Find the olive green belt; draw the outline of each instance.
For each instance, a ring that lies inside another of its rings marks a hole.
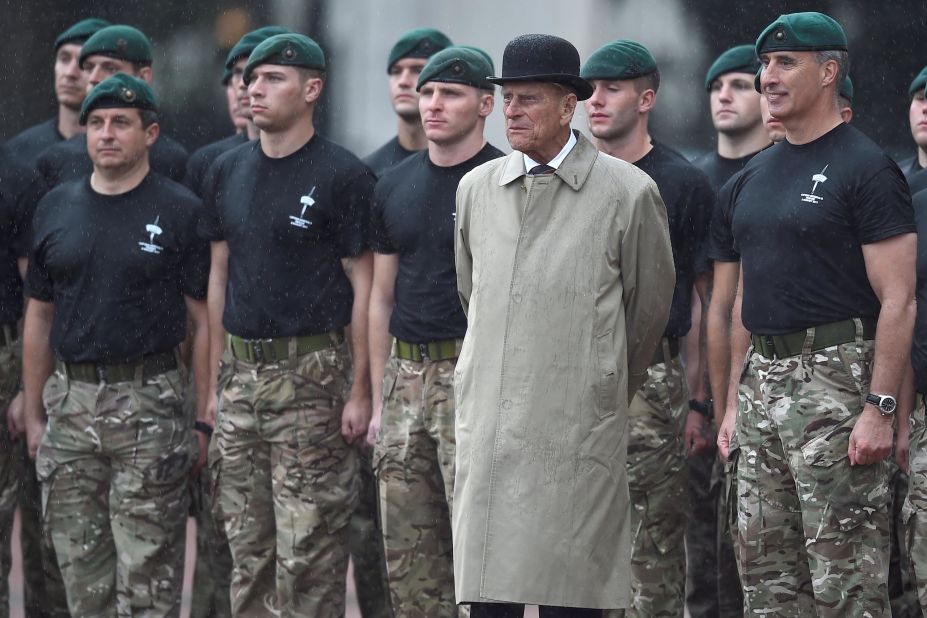
[[[461,340],[457,339],[453,339],[419,344],[401,341],[397,339],[394,346],[394,352],[396,356],[401,359],[422,362],[426,360],[433,361],[438,361],[452,359],[456,359],[459,355]]]
[[[93,363],[66,363],[58,360],[58,368],[68,379],[81,382],[96,383],[112,383],[147,380],[164,373],[178,368],[178,360],[176,352],[172,351],[149,355],[135,362],[111,364]]]
[[[668,337],[661,340],[656,349],[651,364],[651,366],[656,364],[665,363],[666,361],[676,357],[679,355],[679,342],[678,338]],[[669,349],[670,359],[665,358],[664,348],[663,344],[665,340]]]
[[[228,346],[234,358],[250,363],[270,363],[288,360],[292,352],[296,357],[334,347],[344,342],[344,333],[333,331],[317,335],[275,338],[271,339],[245,339],[228,333],[227,338]]]
[[[0,346],[5,347],[11,346],[18,338],[18,330],[16,324],[2,324],[0,327]]]
[[[807,338],[812,328],[783,335],[766,336],[762,335],[752,335],[752,341],[755,352],[767,358],[784,358],[801,355]],[[855,321],[851,319],[813,327],[814,332],[810,347],[811,352],[819,351],[830,347],[855,341],[857,336],[857,329]],[[876,325],[876,319],[860,319],[862,326],[862,338],[869,341],[875,337]]]

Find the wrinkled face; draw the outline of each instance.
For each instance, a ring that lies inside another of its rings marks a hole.
[[[123,73],[134,76],[140,76],[136,70],[135,65],[131,62],[102,55],[97,54],[87,57],[84,61],[81,67],[87,82],[87,93],[95,86],[107,78],[117,73]]]
[[[58,103],[74,110],[79,110],[87,90],[84,75],[80,68],[78,60],[81,48],[79,44],[67,43],[60,47],[56,53],[54,70],[55,78],[55,92]]]
[[[754,89],[754,75],[749,73],[734,72],[721,75],[712,82],[710,93],[710,105],[713,123],[715,128],[719,133],[733,135],[747,133],[758,127],[762,121],[760,106],[761,95]]]
[[[444,146],[457,143],[478,129],[480,119],[486,117],[492,108],[493,98],[491,94],[469,85],[431,81],[424,84],[420,92],[418,107],[426,137],[430,141]]]
[[[640,95],[637,91],[634,80],[591,80],[594,90],[592,96],[584,102],[589,129],[593,136],[602,140],[611,140],[621,138],[629,135],[638,122],[641,99]]]
[[[157,122],[144,129],[138,109],[133,108],[106,108],[90,111],[87,121],[87,143],[88,153],[95,168],[110,171],[130,170],[137,165],[157,138],[159,130]]]
[[[243,116],[238,101],[238,93],[236,89],[232,84],[230,80],[225,89],[229,117],[235,128],[238,132],[246,130],[249,119]]]
[[[244,68],[247,63],[247,57],[242,57],[233,64],[232,71],[232,76],[229,84],[236,93],[238,109],[238,114],[250,121],[252,117],[250,106],[250,97],[248,93],[248,88],[243,79]]]
[[[528,155],[537,160],[532,154],[550,150],[565,125],[569,125],[575,106],[575,96],[564,88],[554,84],[539,82],[506,82],[502,88],[503,107],[507,138],[512,148]]]
[[[817,101],[818,97],[825,95],[820,86],[823,75],[823,65],[819,65],[814,52],[785,51],[763,54],[761,58],[764,66],[761,76],[761,89],[769,104],[770,113],[787,124],[791,119],[800,117],[810,109]]]
[[[321,79],[313,78],[304,81],[297,69],[292,66],[265,64],[257,67],[251,72],[250,81],[247,87],[248,91],[253,122],[261,130],[271,132],[285,131],[304,119],[310,104],[318,97],[309,95],[308,83],[315,81],[321,83]]]
[[[389,71],[389,94],[395,113],[403,119],[412,120],[416,119],[419,114],[418,102],[419,96],[416,87],[419,75],[427,62],[427,59],[415,58],[403,58],[393,64]]]
[[[918,147],[927,151],[927,100],[925,97],[924,89],[920,89],[913,95],[909,111],[909,117],[912,135]]]
[[[785,128],[779,120],[770,114],[767,99],[761,95],[760,100],[760,108],[764,126],[771,141],[775,143],[782,141],[785,137]]]

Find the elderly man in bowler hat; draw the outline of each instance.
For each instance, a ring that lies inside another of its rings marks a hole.
[[[489,79],[501,85],[507,137],[515,153],[477,167],[463,178],[458,189],[455,244],[458,290],[469,323],[455,375],[457,452],[453,520],[456,602],[471,603],[471,618],[521,616],[524,603],[540,605],[541,618],[599,616],[601,610],[629,607],[630,513],[626,467],[628,405],[630,396],[640,387],[667,320],[675,277],[664,204],[653,181],[636,167],[604,154],[569,126],[578,101],[589,97],[593,88],[579,76],[579,54],[570,42],[548,35],[523,35],[510,42],[504,51],[502,76]]]

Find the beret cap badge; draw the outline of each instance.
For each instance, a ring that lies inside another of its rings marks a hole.
[[[288,47],[283,50],[283,56],[288,59],[292,59],[295,55],[296,54],[295,50],[291,47]]]
[[[451,68],[452,73],[456,75],[461,75],[464,71],[464,70],[463,66],[459,63],[455,63]]]
[[[128,88],[123,88],[122,92],[121,92],[123,100],[130,102],[134,101],[136,97],[136,93],[132,90]]]
[[[780,41],[781,41],[785,38],[785,34],[784,30],[780,29],[775,33],[775,38]]]
[[[121,38],[117,40],[116,45],[117,49],[122,52],[126,51],[128,47],[128,42],[125,38]]]

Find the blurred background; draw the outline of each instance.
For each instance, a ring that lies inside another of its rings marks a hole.
[[[4,101],[0,115],[0,141],[55,114],[52,44],[58,33],[79,19],[94,16],[138,27],[149,35],[155,48],[155,89],[161,102],[164,130],[192,149],[232,133],[220,81],[225,54],[243,33],[262,25],[277,24],[311,35],[323,46],[329,62],[329,78],[316,121],[321,132],[363,157],[395,134],[395,121],[387,96],[386,58],[391,46],[406,30],[423,26],[439,27],[457,43],[474,44],[490,52],[500,70],[503,47],[515,35],[531,32],[553,33],[574,42],[583,59],[606,41],[629,37],[649,47],[660,65],[662,82],[651,124],[651,135],[691,156],[714,148],[714,134],[708,114],[708,96],[701,84],[708,66],[721,51],[735,44],[752,43],[763,28],[781,13],[809,10],[825,11],[843,24],[850,40],[851,72],[856,92],[854,123],[895,157],[909,154],[913,149],[907,118],[909,81],[927,62],[927,8],[922,0],[894,0],[879,3],[856,0],[805,1],[733,0],[590,0],[511,2],[496,0],[441,1],[427,0],[253,0],[234,2],[215,0],[29,0],[0,0],[0,52],[7,61],[0,77]],[[506,150],[500,105],[487,123],[490,142]],[[580,109],[573,126],[585,130],[585,119]]]

